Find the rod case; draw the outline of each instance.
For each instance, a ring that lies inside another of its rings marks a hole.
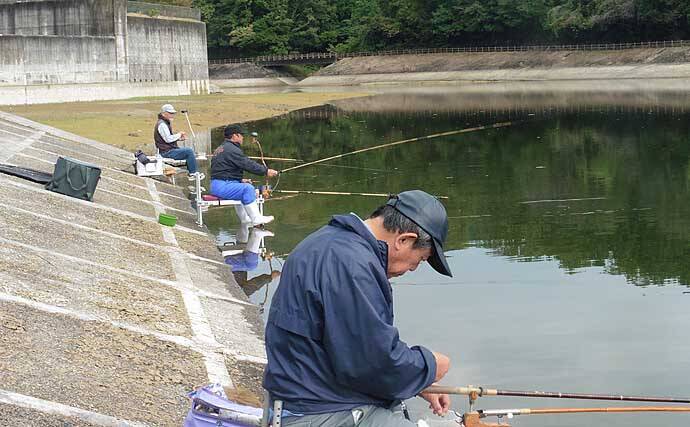
[[[95,165],[70,158],[60,156],[56,162],[52,178],[45,186],[47,190],[84,200],[92,201],[95,190],[100,178],[101,172],[101,168]]]

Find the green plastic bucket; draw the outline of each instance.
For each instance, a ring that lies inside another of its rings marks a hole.
[[[163,225],[173,227],[171,226],[175,226],[177,220],[176,216],[160,213],[158,218],[158,222]]]

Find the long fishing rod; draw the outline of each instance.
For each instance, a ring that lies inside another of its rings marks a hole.
[[[279,161],[290,162],[301,163],[305,161],[303,160],[291,158],[271,157],[265,156],[263,158],[264,160]],[[248,158],[258,160],[262,158],[258,156],[248,156]]]
[[[184,109],[179,111],[181,111],[184,115],[188,124],[189,129],[192,134],[193,140],[192,144],[193,146],[193,150],[198,160],[202,160],[206,159],[206,154],[201,155],[197,150],[197,142],[198,142],[197,138],[190,121],[188,114],[188,110]]]
[[[506,396],[525,397],[548,398],[575,399],[598,400],[628,401],[651,402],[680,403],[690,403],[690,398],[657,397],[649,396],[635,396],[613,395],[593,394],[571,393],[531,391],[502,390],[479,387],[457,387],[433,385],[424,390],[426,392],[444,394],[450,394],[467,395],[471,397],[494,396]]]
[[[375,146],[361,149],[350,152],[337,155],[298,165],[284,169],[280,172],[282,173],[308,166],[321,163],[364,152],[398,145],[406,143],[452,135],[472,132],[481,130],[505,127],[513,125],[518,122],[502,122],[494,124],[462,129],[413,138]]]
[[[264,156],[263,158],[264,160],[279,161],[289,162],[302,163],[304,162],[304,160],[291,158],[273,157]],[[259,156],[247,156],[248,158],[256,160],[260,160],[262,158]],[[213,153],[206,156],[209,157],[214,157]]]
[[[336,195],[359,196],[384,197],[390,197],[390,193],[367,193],[345,192],[323,191],[295,190],[274,190],[272,191],[280,193],[299,194],[326,195]],[[441,199],[448,199],[448,196],[435,196],[436,198]]]
[[[566,414],[589,413],[632,413],[653,412],[657,413],[662,412],[690,412],[690,407],[650,407],[618,407],[596,408],[527,408],[513,409],[481,410],[473,411],[463,414],[453,411],[457,417],[457,422],[462,421],[462,425],[466,427],[496,427],[502,425],[500,421],[503,417],[511,419],[516,415]],[[481,420],[489,417],[497,417],[500,424],[485,424]]]
[[[676,407],[672,406],[666,407],[644,406],[640,407],[618,407],[586,408],[526,408],[498,410],[476,410],[480,418],[484,418],[490,416],[495,416],[500,417],[504,416],[517,415],[558,414],[567,413],[613,413],[636,412],[690,412],[690,407]]]

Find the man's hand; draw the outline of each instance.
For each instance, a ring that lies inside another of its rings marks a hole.
[[[444,416],[448,411],[450,407],[450,399],[449,395],[445,394],[441,394],[427,393],[423,392],[418,395],[429,402],[429,408],[432,409],[433,413],[439,416]]]
[[[252,184],[253,181],[251,179],[247,178],[246,179],[242,179],[241,182],[244,183]]]
[[[274,177],[278,175],[278,173],[277,171],[272,169],[268,169],[267,172],[267,176],[270,177]]]
[[[186,132],[182,131],[180,133],[181,135],[180,140],[185,140],[187,139],[187,135]]]
[[[437,382],[446,375],[450,367],[450,361],[449,357],[441,353],[433,352],[436,362],[436,373],[435,377],[434,382]]]

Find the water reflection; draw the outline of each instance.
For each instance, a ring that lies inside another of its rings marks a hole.
[[[222,245],[222,255],[226,264],[230,265],[235,280],[252,301],[260,306],[260,312],[264,314],[264,308],[269,296],[269,285],[280,277],[282,266],[282,259],[274,259],[275,253],[266,247],[266,239],[275,236],[273,232],[260,228],[255,228],[248,224],[239,224],[234,241],[229,241]],[[261,264],[267,264],[269,272],[265,272],[265,265],[260,268]]]
[[[531,90],[513,92],[500,88],[487,93],[463,88],[433,89],[428,93],[417,90],[343,101],[249,124],[261,134],[265,155],[310,161],[382,144],[500,122],[513,122],[508,127],[427,139],[346,157],[282,174],[278,189],[381,193],[395,193],[413,187],[450,198],[445,202],[450,219],[450,233],[446,246],[454,278],[442,278],[425,265],[395,281],[396,322],[405,341],[424,344],[450,355],[455,362],[445,383],[454,385],[477,384],[499,388],[632,394],[688,395],[690,370],[686,332],[690,325],[689,297],[679,286],[690,282],[690,97],[687,92],[576,91],[544,93]],[[266,204],[266,211],[277,218],[268,228],[277,235],[268,239],[271,249],[282,256],[336,213],[354,212],[364,218],[385,201],[385,197],[290,195],[276,192]],[[631,425],[679,425],[686,419],[671,415],[625,415],[606,418],[588,416],[519,420],[515,425],[534,426]],[[553,402],[508,399],[481,401],[483,408],[566,406],[583,406],[581,402]],[[222,234],[238,227],[234,212],[219,210],[207,214],[210,230]],[[278,280],[261,289],[248,286],[252,301],[259,303],[269,297]],[[261,259],[253,277],[268,277],[276,267]],[[271,167],[284,169],[297,163],[268,162]],[[423,405],[412,402],[413,409],[421,410]],[[465,407],[456,399],[456,409]]]
[[[690,146],[687,142],[689,105],[687,93],[655,94],[626,93],[594,96],[590,93],[550,96],[543,94],[473,94],[461,96],[412,94],[390,94],[338,102],[336,106],[306,109],[275,119],[252,123],[252,128],[259,131],[268,156],[313,160],[385,143],[500,122],[513,122],[510,127],[436,138],[368,152],[284,173],[277,190],[302,190],[389,193],[415,188],[450,197],[446,204],[451,219],[450,250],[476,246],[524,261],[554,257],[567,272],[596,265],[613,274],[623,274],[635,285],[686,283],[690,280],[689,248],[690,220],[688,157]],[[281,236],[274,243],[278,252],[286,253],[309,232],[324,224],[332,213],[353,211],[364,216],[384,201],[369,197],[303,195],[287,198],[283,195],[267,203],[267,209],[279,219],[272,228]],[[270,166],[285,169],[295,163],[273,161]],[[209,215],[212,227],[223,228],[221,219],[216,221]],[[416,105],[425,110],[412,111]]]

